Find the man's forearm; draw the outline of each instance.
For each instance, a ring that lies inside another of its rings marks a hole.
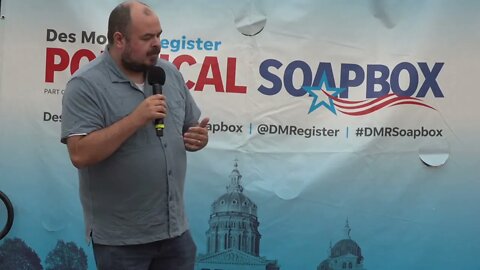
[[[78,168],[82,168],[88,166],[93,165],[104,160],[110,156],[131,136],[140,128],[144,125],[131,115],[129,115],[108,127],[93,132],[85,136],[75,136],[68,138],[67,144],[71,160],[74,166]]]

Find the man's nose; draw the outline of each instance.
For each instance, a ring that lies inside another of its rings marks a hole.
[[[156,37],[153,39],[153,43],[152,46],[157,46],[159,47],[161,42],[161,38],[160,37]]]

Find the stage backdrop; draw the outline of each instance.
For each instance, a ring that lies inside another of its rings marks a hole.
[[[383,0],[217,1],[145,1],[159,14],[163,30],[161,57],[173,62],[183,74],[187,85],[202,110],[202,116],[210,117],[210,140],[206,149],[188,155],[188,168],[185,196],[191,230],[198,247],[197,269],[283,269],[287,270],[368,269],[417,270],[480,269],[479,173],[480,169],[478,105],[480,94],[478,86],[480,31],[480,2],[475,0]],[[76,69],[96,57],[105,49],[108,14],[120,1],[68,0],[58,1],[2,0],[1,4],[0,39],[0,189],[9,196],[15,207],[15,221],[12,231],[0,243],[0,269],[95,269],[91,248],[85,241],[81,207],[79,202],[77,173],[69,160],[66,147],[60,143],[61,101],[67,80]]]

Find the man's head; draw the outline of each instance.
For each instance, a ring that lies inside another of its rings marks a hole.
[[[113,58],[121,64],[124,69],[134,72],[142,72],[156,64],[160,50],[160,35],[162,31],[160,23],[158,18],[153,11],[147,5],[137,1],[126,1],[115,8],[110,14],[108,26],[108,48]]]

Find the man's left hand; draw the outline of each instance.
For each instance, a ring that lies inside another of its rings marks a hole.
[[[186,150],[191,151],[197,151],[203,148],[207,145],[208,141],[208,131],[207,127],[209,120],[209,118],[204,118],[197,126],[191,127],[184,134],[184,142]]]

